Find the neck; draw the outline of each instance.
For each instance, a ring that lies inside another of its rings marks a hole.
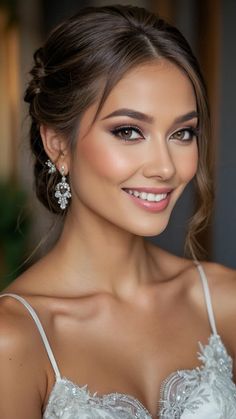
[[[118,295],[125,295],[132,294],[137,287],[146,282],[151,277],[152,259],[148,250],[148,246],[143,238],[132,234],[120,228],[97,216],[86,214],[85,218],[81,212],[78,218],[71,213],[67,217],[62,234],[54,250],[57,262],[57,269],[60,273],[61,277],[66,278],[68,288],[70,289],[71,285],[78,288],[81,292],[106,292]]]

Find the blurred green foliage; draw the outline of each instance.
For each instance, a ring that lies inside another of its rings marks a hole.
[[[25,257],[27,247],[29,227],[30,225],[30,218],[26,210],[27,197],[25,192],[14,184],[10,182],[2,183],[0,181],[0,197],[1,201],[0,208],[0,289],[2,289],[8,285],[13,279],[23,271],[22,263]]]

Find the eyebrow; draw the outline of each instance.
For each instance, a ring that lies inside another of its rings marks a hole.
[[[182,115],[178,117],[174,120],[174,123],[180,123],[188,121],[195,118],[199,118],[198,112],[194,110],[194,111],[189,112],[186,114]]]
[[[153,117],[138,111],[130,109],[124,108],[123,108],[115,111],[103,118],[103,120],[113,117],[124,116],[130,117],[130,118],[142,121],[149,123],[151,123],[155,120],[154,119]]]
[[[105,120],[112,117],[126,116],[131,118],[134,119],[149,123],[150,124],[154,122],[154,117],[138,111],[126,108],[121,108],[111,113],[103,118],[102,120]],[[174,120],[174,123],[180,123],[188,121],[194,118],[198,118],[198,112],[194,110],[178,117]]]

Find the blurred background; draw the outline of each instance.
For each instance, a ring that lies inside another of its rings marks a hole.
[[[117,2],[106,0],[0,0],[0,200],[0,275],[2,288],[28,266],[43,254],[50,245],[56,233],[50,229],[55,220],[36,200],[33,189],[32,162],[28,142],[29,123],[25,106],[23,102],[23,96],[32,62],[33,51],[43,42],[51,28],[64,18],[74,13],[80,8],[91,5],[111,5]],[[207,83],[211,107],[213,132],[211,141],[212,157],[215,161],[214,173],[216,197],[215,208],[209,228],[199,239],[207,252],[206,258],[236,268],[236,187],[236,135],[234,124],[236,120],[236,0],[116,0],[120,4],[130,4],[145,7],[159,14],[178,27],[188,40],[199,60]],[[175,209],[170,225],[162,235],[152,239],[176,254],[182,255],[187,221],[193,210],[194,195],[191,184]]]

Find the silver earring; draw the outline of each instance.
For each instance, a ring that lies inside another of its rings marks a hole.
[[[49,159],[44,163],[48,166],[48,174],[52,174],[56,172],[56,167],[54,163]]]
[[[64,210],[65,210],[69,202],[68,201],[69,198],[71,198],[70,187],[66,180],[64,166],[62,166],[60,172],[62,176],[61,181],[62,182],[57,183],[55,189],[55,196],[58,200],[58,203],[61,209]]]

